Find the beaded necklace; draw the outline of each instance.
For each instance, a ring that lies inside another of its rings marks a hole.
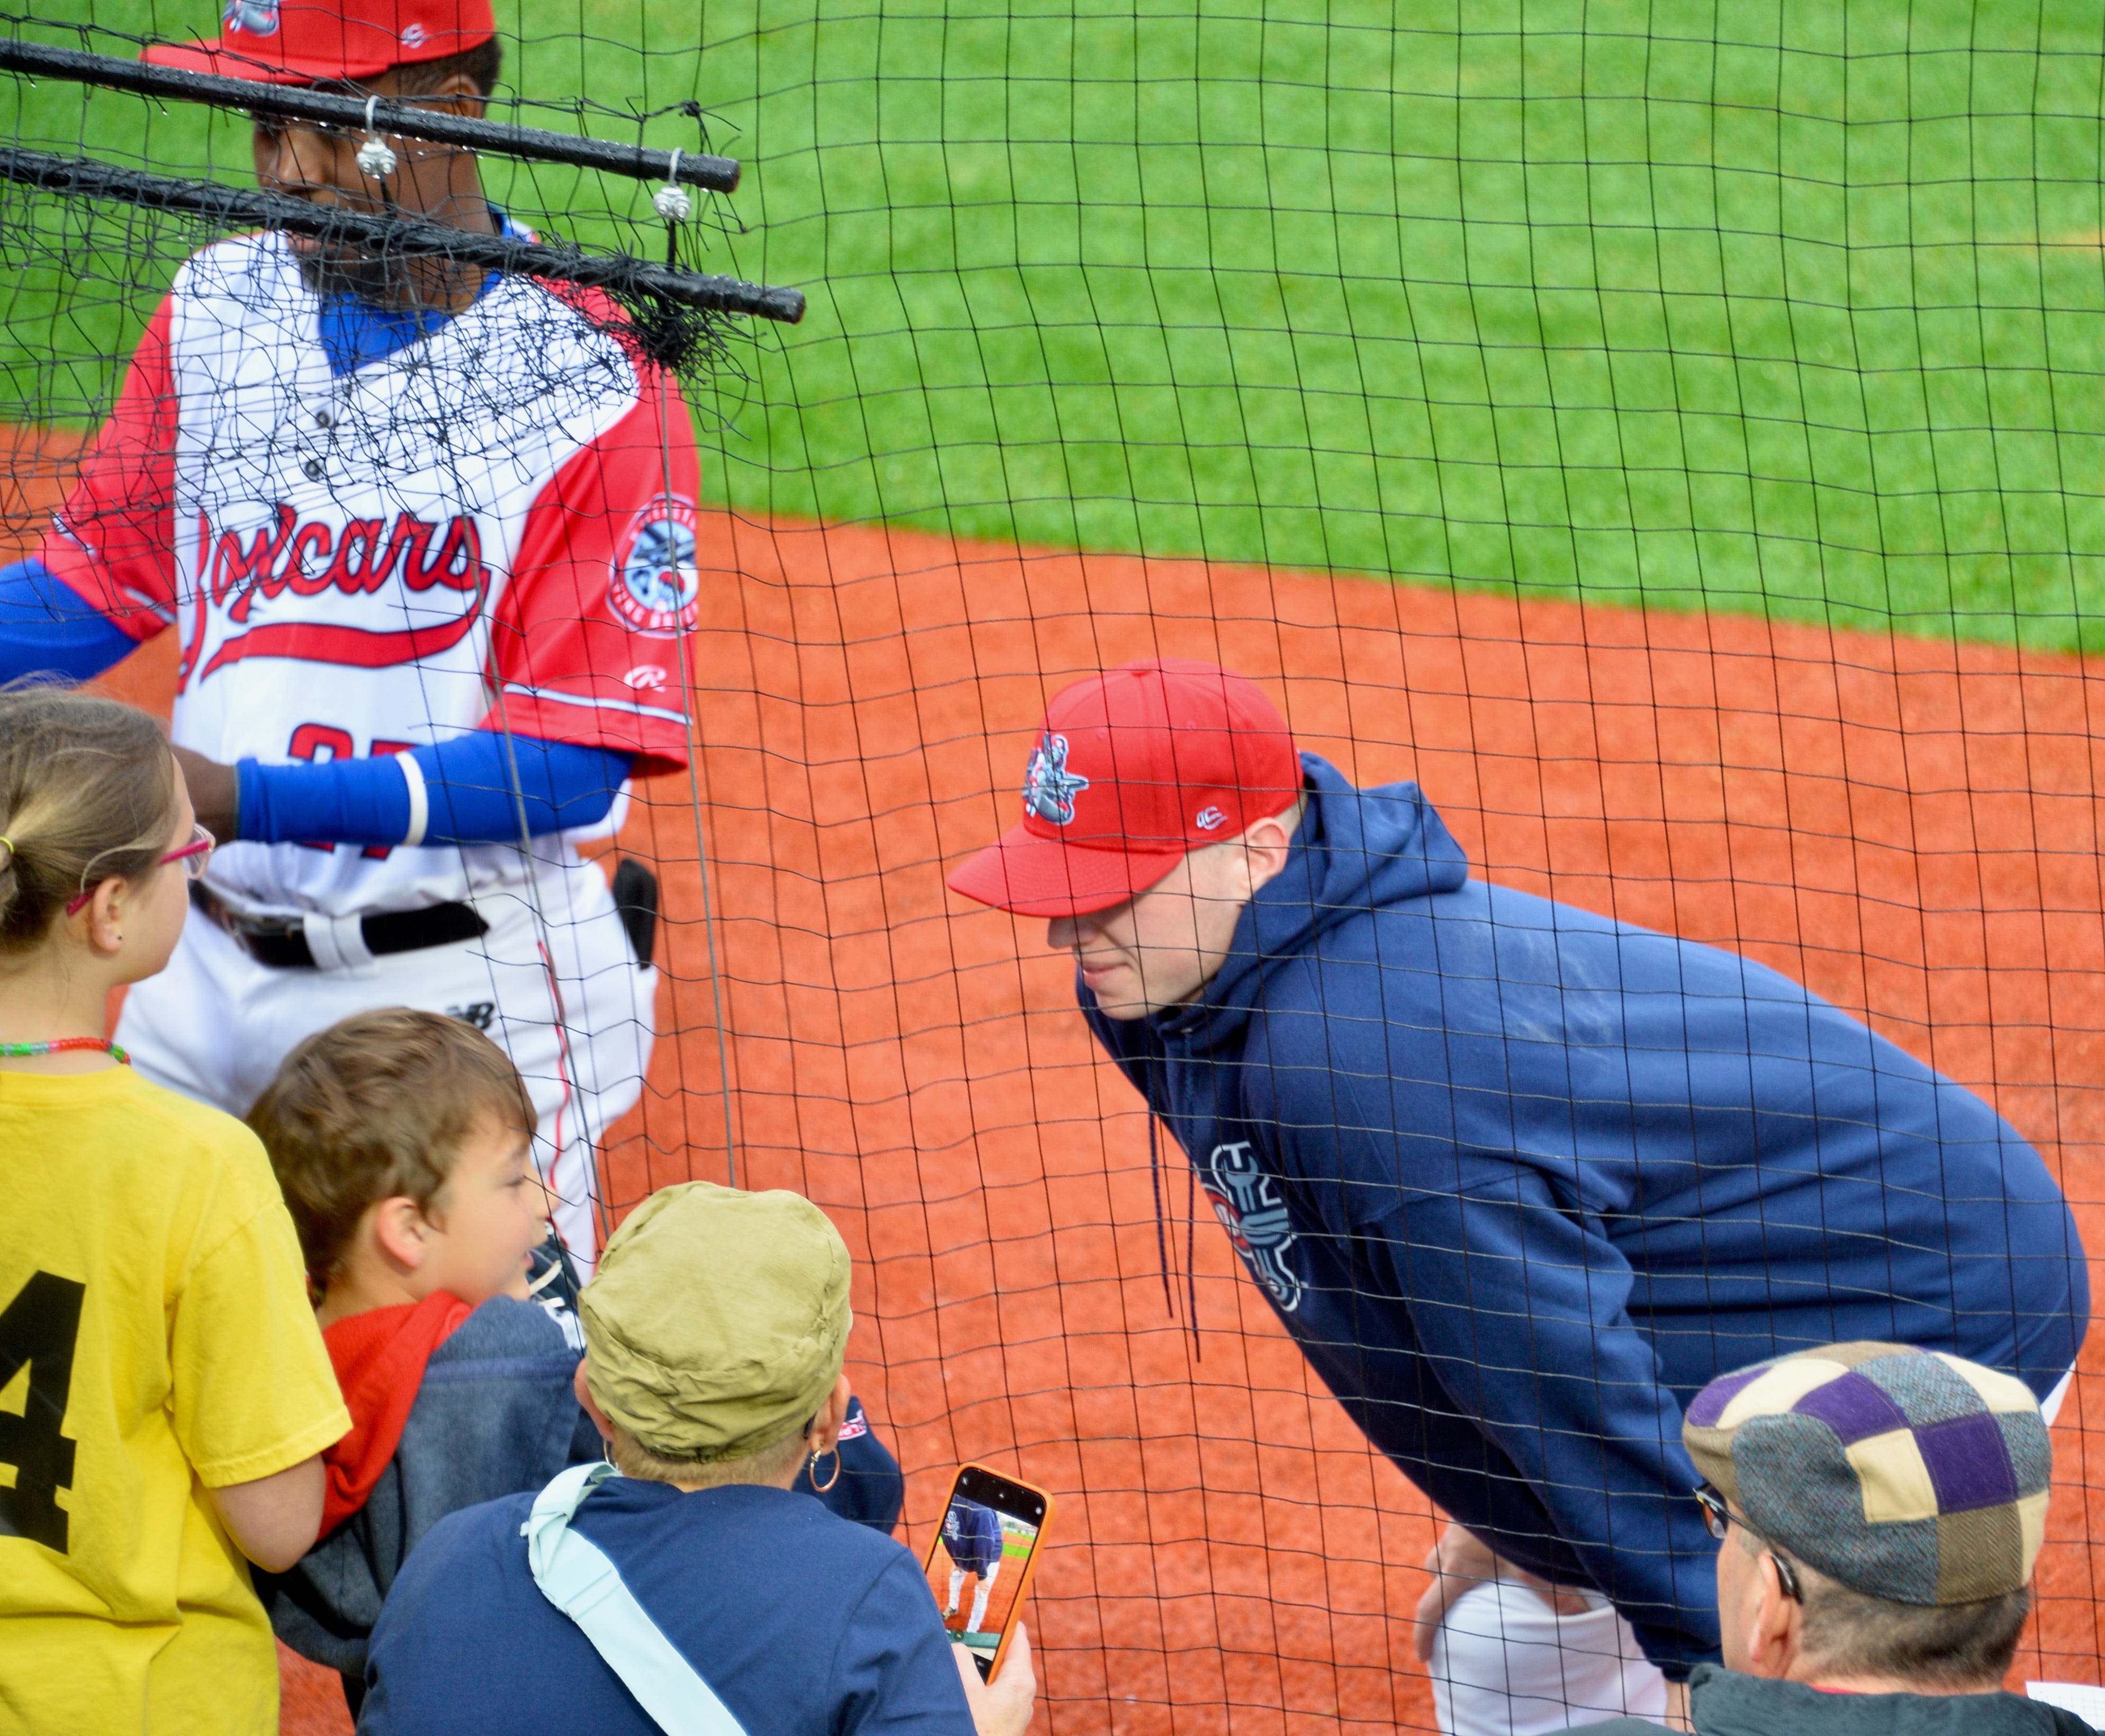
[[[93,1050],[108,1053],[123,1065],[132,1064],[128,1054],[113,1041],[87,1037],[71,1037],[34,1042],[0,1043],[0,1057],[27,1058],[69,1051]]]

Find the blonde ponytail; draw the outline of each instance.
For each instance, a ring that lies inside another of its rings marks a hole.
[[[145,712],[116,701],[44,685],[0,692],[0,955],[25,953],[42,944],[69,901],[102,878],[138,878],[151,872],[166,846],[174,800],[174,759],[156,722]]]

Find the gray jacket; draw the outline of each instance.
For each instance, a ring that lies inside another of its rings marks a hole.
[[[2071,1713],[2009,1694],[1947,1696],[1826,1693],[1795,1683],[1764,1680],[1708,1664],[1698,1666],[1691,1676],[1692,1720],[1698,1736],[2095,1736],[2091,1726]],[[1660,1725],[1633,1717],[1586,1726],[1586,1736],[1660,1736]]]
[[[361,1510],[320,1542],[285,1575],[254,1574],[255,1585],[279,1639],[301,1655],[355,1678],[363,1678],[368,1638],[388,1590],[412,1547],[440,1520],[460,1508],[543,1486],[569,1464],[601,1457],[601,1438],[574,1398],[572,1379],[583,1349],[576,1315],[552,1297],[547,1304],[497,1297],[482,1303],[431,1356],[396,1454]]]

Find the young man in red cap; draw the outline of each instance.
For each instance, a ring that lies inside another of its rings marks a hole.
[[[1297,753],[1285,721],[1254,685],[1209,664],[1165,660],[1128,665],[1067,688],[1053,700],[1026,770],[1022,823],[950,877],[967,897],[1048,922],[1048,944],[1075,955],[1081,1008],[1099,1040],[1183,1146],[1240,1257],[1312,1365],[1370,1439],[1449,1515],[1418,1619],[1443,1729],[1477,1736],[1559,1729],[1629,1711],[1671,1716],[1691,1667],[1718,1655],[1713,1555],[1680,1434],[1683,1406],[1718,1373],[1812,1345],[1864,1338],[1930,1346],[2017,1375],[2044,1396],[2065,1378],[2087,1323],[2088,1284],[2072,1217],[2037,1154],[1983,1102],[1783,976],[1738,957],[1472,878],[1461,849],[1414,783],[1360,790],[1320,756]]]
[[[165,629],[182,640],[172,733],[203,823],[223,841],[174,962],[127,1002],[120,1036],[142,1073],[241,1115],[295,1043],[357,1011],[400,1003],[469,1020],[506,1048],[529,1083],[539,1119],[535,1155],[572,1253],[592,1257],[595,1143],[638,1097],[652,1042],[655,975],[632,949],[601,868],[580,859],[574,841],[609,824],[628,778],[680,768],[687,753],[684,638],[695,621],[697,453],[676,384],[606,332],[615,310],[601,298],[466,265],[263,232],[228,238],[188,259],[147,328],[114,412],[38,555],[0,572],[0,681],[42,671],[86,680]],[[500,68],[489,0],[230,0],[217,40],[147,49],[153,63],[481,114]],[[261,185],[316,205],[413,216],[476,234],[514,231],[484,196],[474,154],[402,137],[288,123],[257,110],[253,148]]]

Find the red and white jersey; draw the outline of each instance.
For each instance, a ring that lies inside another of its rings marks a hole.
[[[319,336],[320,306],[281,235],[223,241],[186,261],[137,349],[119,399],[40,556],[57,575],[136,638],[175,627],[182,642],[173,739],[216,761],[275,762],[395,752],[480,728],[632,753],[639,774],[682,766],[687,754],[685,645],[695,620],[697,459],[689,414],[673,382],[583,315],[611,306],[507,278],[429,337],[350,374],[333,375]],[[355,846],[233,844],[215,855],[211,882],[236,908],[253,913],[342,915],[412,908],[521,884],[532,869],[517,846],[369,849]],[[534,840],[545,862],[574,861],[568,839]]]

